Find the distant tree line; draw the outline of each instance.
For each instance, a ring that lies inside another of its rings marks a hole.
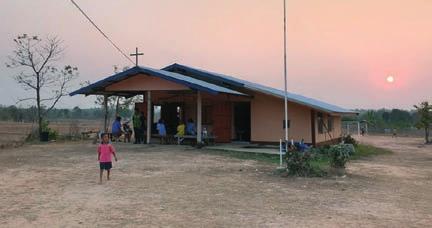
[[[92,108],[82,109],[78,107],[75,107],[71,109],[64,109],[54,108],[48,113],[46,118],[49,120],[75,119],[103,119],[104,114],[104,110],[101,108]],[[37,122],[36,107],[23,108],[12,105],[10,106],[4,106],[0,105],[0,121],[30,122]],[[125,108],[119,109],[119,115],[123,117],[128,117],[132,116],[132,110]],[[109,113],[115,113],[113,109]]]
[[[396,109],[392,109],[366,110],[361,109],[359,110],[355,110],[359,112],[359,115],[355,117],[344,117],[343,120],[346,121],[366,121],[370,127],[381,129],[389,128],[390,129],[396,128],[397,129],[401,129],[414,128],[416,124],[420,118],[416,110],[407,111],[407,110]]]

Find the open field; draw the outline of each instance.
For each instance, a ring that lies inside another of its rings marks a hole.
[[[4,121],[0,121],[0,147],[5,146],[12,147],[23,142],[28,135],[32,132],[32,129],[37,129],[37,123],[25,123]],[[100,129],[103,123],[101,120],[66,120],[62,121],[51,121],[49,127],[57,131],[61,135],[68,135],[72,132],[78,130],[78,132]]]
[[[0,227],[96,227],[134,227],[138,226],[155,227],[294,227],[424,227],[432,224],[432,147],[421,145],[421,139],[394,139],[386,137],[363,137],[361,141],[395,150],[393,154],[371,157],[354,161],[348,165],[349,176],[342,178],[283,178],[273,174],[275,164],[261,161],[243,160],[181,146],[156,146],[116,144],[120,161],[114,164],[112,180],[99,185],[95,146],[88,142],[60,143],[29,145],[19,148],[0,150]]]

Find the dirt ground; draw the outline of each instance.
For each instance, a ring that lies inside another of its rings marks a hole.
[[[362,141],[394,150],[395,154],[378,156],[349,163],[348,177],[308,178],[284,178],[272,174],[275,164],[237,159],[215,155],[187,147],[130,145],[116,144],[119,158],[112,171],[112,180],[98,185],[98,164],[96,158],[95,146],[88,142],[29,145],[19,148],[0,150],[0,227],[7,227],[288,227],[424,227],[432,225],[432,147],[421,146],[421,139],[378,137],[363,137]]]

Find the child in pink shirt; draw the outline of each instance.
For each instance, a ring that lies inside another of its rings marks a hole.
[[[114,147],[110,144],[109,143],[109,139],[108,134],[103,134],[102,137],[102,143],[100,144],[99,145],[97,150],[98,154],[98,160],[100,163],[100,183],[102,183],[103,171],[103,170],[107,170],[107,180],[110,180],[110,170],[112,167],[112,154],[114,157],[116,162],[118,160],[117,159]]]

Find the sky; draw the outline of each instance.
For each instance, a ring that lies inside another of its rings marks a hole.
[[[287,0],[287,33],[288,91],[314,98],[346,108],[396,108],[411,109],[413,104],[432,99],[432,0]],[[145,54],[140,59],[140,65],[156,68],[161,68],[175,62],[237,77],[277,88],[283,89],[283,0],[157,0],[131,0],[125,1],[109,0],[76,1],[110,38],[126,53],[133,53],[136,46]],[[72,87],[79,88],[79,82],[88,80],[93,82],[113,74],[113,65],[131,66],[130,62],[117,51],[90,25],[69,0],[0,0],[0,104],[11,105],[27,93],[11,78],[19,71],[6,68],[7,56],[12,54],[14,46],[13,39],[20,34],[38,35],[42,38],[56,35],[65,41],[66,53],[59,65],[71,64],[78,67],[80,75]],[[58,107],[94,107],[94,97],[74,96],[60,100]],[[390,74],[395,78],[392,84],[385,80]]]

